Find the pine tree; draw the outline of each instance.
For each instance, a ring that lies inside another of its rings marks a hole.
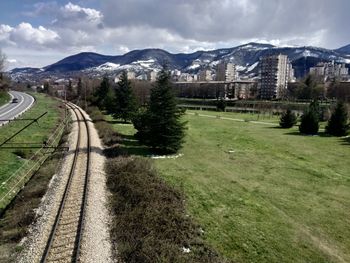
[[[319,116],[320,114],[318,102],[316,100],[312,102],[311,102],[308,108],[301,117],[301,123],[299,127],[299,131],[302,133],[307,134],[314,135],[318,133],[319,125]]]
[[[72,101],[73,100],[75,96],[73,88],[72,82],[70,79],[68,83],[66,86],[66,99],[70,101]]]
[[[175,153],[180,149],[184,140],[185,132],[184,132],[186,123],[182,121],[183,111],[177,108],[177,102],[170,83],[170,76],[166,69],[164,69],[159,73],[155,87],[152,88],[151,93],[149,106],[145,113],[144,111],[140,118],[135,118],[134,124],[136,129],[138,129],[137,137],[145,144],[152,147],[155,150],[162,153]]]
[[[296,123],[297,122],[297,118],[295,114],[289,109],[282,114],[282,115],[280,119],[280,127],[285,128],[289,128],[293,127]]]
[[[129,120],[131,120],[135,113],[136,109],[136,100],[131,87],[131,83],[128,79],[126,71],[123,71],[119,79],[118,85],[115,94],[115,102],[113,106],[113,113],[115,118],[119,118],[126,122]]]
[[[218,111],[222,111],[224,112],[226,108],[226,103],[224,99],[222,97],[221,99],[217,101],[217,106],[216,104],[217,110]]]
[[[48,95],[50,87],[48,82],[45,82],[43,88],[43,93],[47,93]]]
[[[330,118],[326,127],[326,133],[336,136],[344,136],[348,134],[349,127],[348,118],[347,108],[343,102],[338,102],[336,107]]]
[[[83,98],[85,96],[83,96],[84,94],[83,93],[82,80],[81,78],[78,79],[77,88],[77,95],[79,98]]]
[[[114,113],[115,105],[115,90],[112,88],[108,88],[107,94],[106,94],[104,99],[103,100],[103,107],[107,112],[108,114],[112,114]]]
[[[94,95],[95,97],[94,101],[97,106],[101,109],[103,109],[105,108],[104,101],[110,88],[109,79],[106,77],[104,77],[100,85],[97,89]]]

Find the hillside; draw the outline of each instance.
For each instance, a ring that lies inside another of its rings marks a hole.
[[[67,57],[53,64],[40,69],[36,68],[18,68],[14,69],[9,72],[12,78],[16,80],[31,79],[39,79],[45,77],[55,77],[68,76],[76,74],[84,74],[94,76],[102,76],[106,74],[113,76],[124,70],[130,70],[135,72],[139,75],[154,70],[159,70],[165,63],[171,70],[177,69],[183,72],[196,73],[201,69],[208,68],[215,69],[216,65],[221,61],[227,61],[235,63],[241,75],[253,77],[258,74],[258,66],[259,58],[263,56],[278,54],[284,54],[288,56],[294,67],[296,77],[303,77],[309,70],[309,68],[322,61],[333,61],[350,64],[350,45],[336,50],[332,50],[310,46],[296,47],[277,47],[269,44],[249,43],[237,47],[213,50],[209,51],[199,51],[187,54],[183,53],[173,54],[161,49],[152,49],[134,50],[123,55],[115,56],[109,56],[88,52],[81,53]]]

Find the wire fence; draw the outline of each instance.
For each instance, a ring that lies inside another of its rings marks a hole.
[[[38,150],[28,159],[9,177],[5,181],[1,183],[0,188],[0,209],[4,209],[25,185],[32,176],[37,171],[50,155],[50,151],[53,149],[47,147],[57,147],[61,138],[66,127],[67,122],[65,119],[55,130],[50,136],[43,147]]]

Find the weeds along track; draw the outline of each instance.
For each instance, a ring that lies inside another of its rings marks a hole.
[[[86,205],[90,165],[90,134],[87,121],[81,110],[73,104],[69,103],[66,105],[71,108],[75,115],[78,126],[78,137],[75,149],[71,150],[74,157],[70,172],[69,177],[52,229],[41,262],[78,262],[82,234],[84,226],[84,216]]]

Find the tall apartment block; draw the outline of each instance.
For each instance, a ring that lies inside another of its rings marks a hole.
[[[198,77],[199,81],[211,81],[212,79],[212,72],[209,70],[206,69],[204,70],[199,71],[199,75]]]
[[[280,54],[281,55],[276,55],[264,57],[260,58],[260,71],[259,92],[260,98],[265,99],[282,98],[286,91],[288,86],[288,82],[292,79],[292,69],[291,64],[287,56]]]
[[[221,63],[217,65],[216,79],[219,81],[224,81],[231,82],[235,80],[236,71],[235,66],[233,63],[221,62]]]

